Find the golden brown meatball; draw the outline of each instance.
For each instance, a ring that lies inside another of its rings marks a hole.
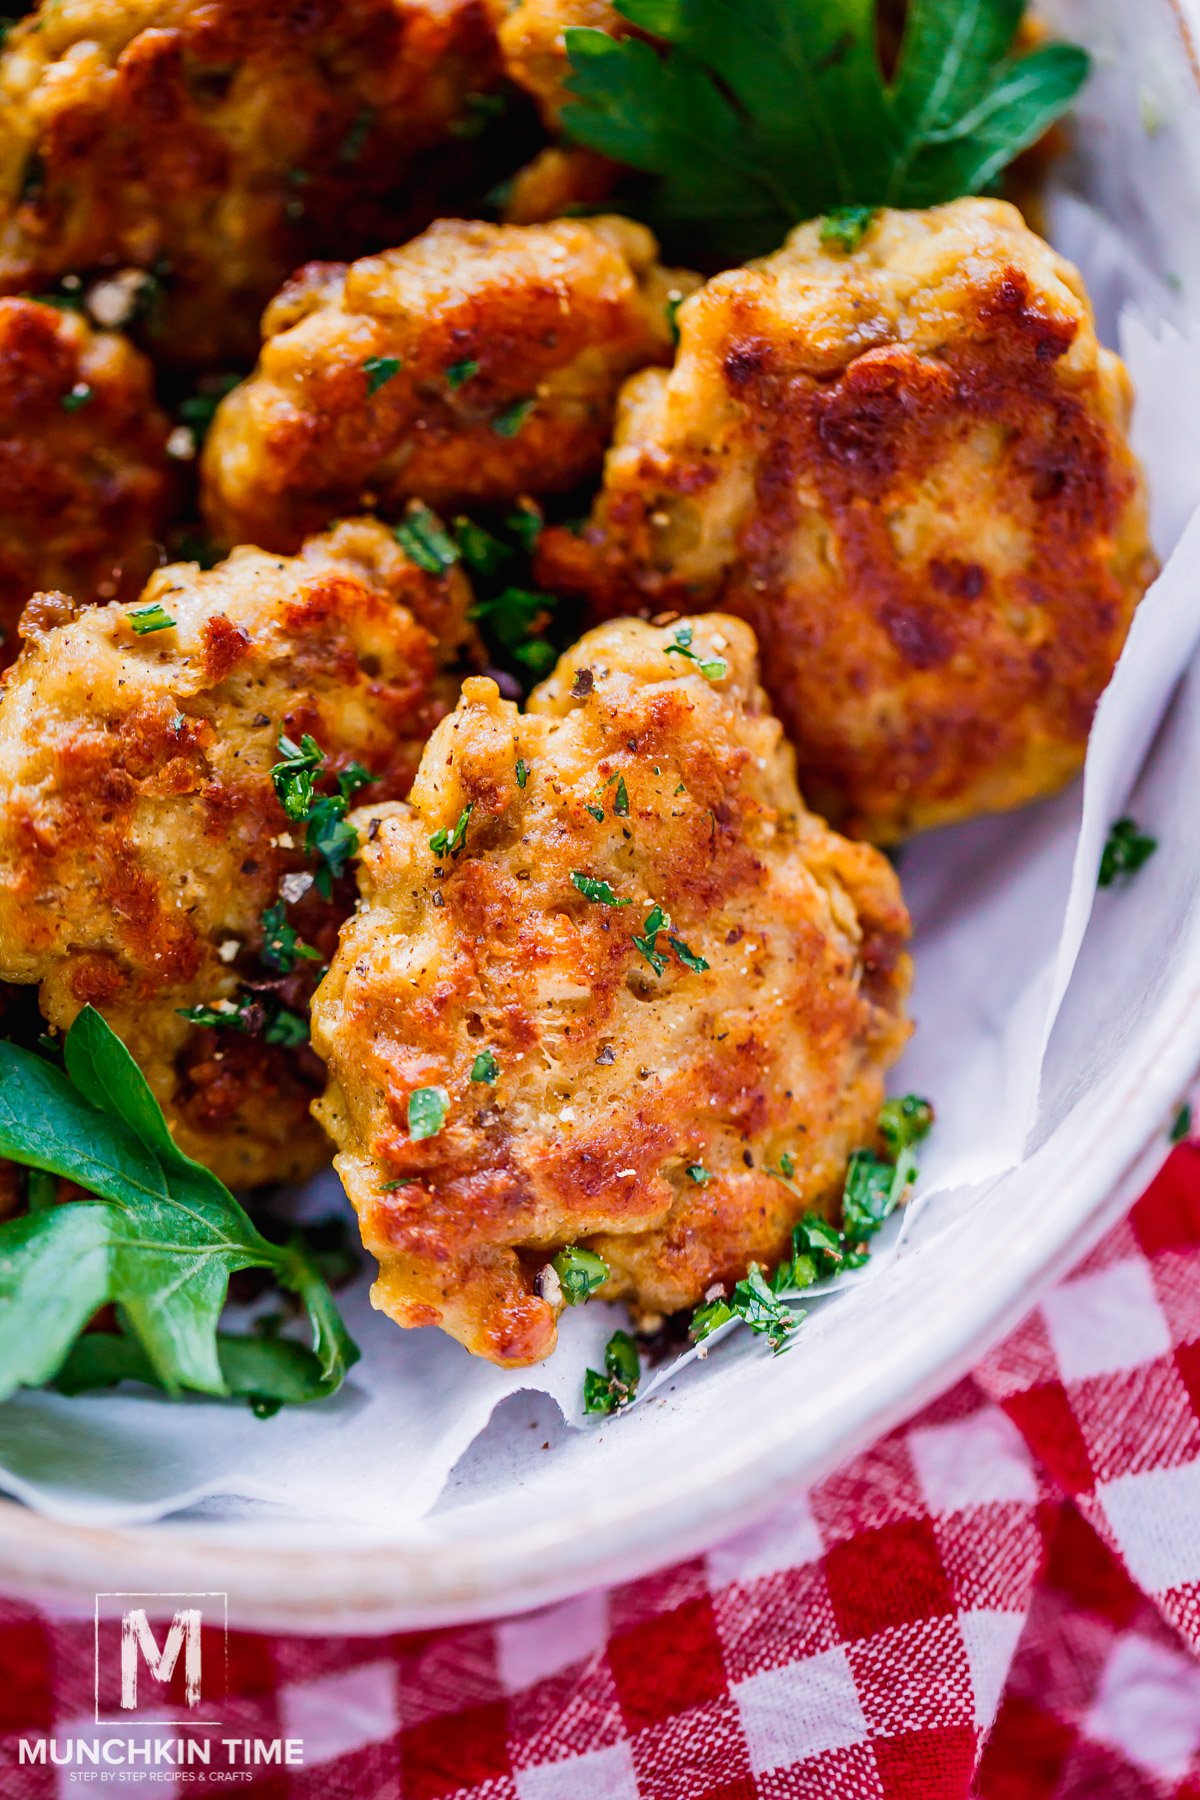
[[[314,1045],[330,1067],[330,1087],[318,1110],[342,1154],[335,1160],[380,1270],[375,1302],[404,1326],[439,1324],[477,1354],[514,1366],[544,1358],[555,1344],[557,1306],[538,1272],[561,1245],[586,1242],[612,1270],[605,1292],[660,1314],[695,1303],[713,1282],[740,1279],[750,1260],[777,1261],[801,1212],[835,1205],[851,1150],[872,1141],[885,1071],[904,1043],[908,921],[893,871],[877,851],[836,837],[800,802],[791,753],[759,687],[753,635],[742,622],[714,615],[666,629],[626,620],[592,631],[564,658],[521,716],[487,678],[473,678],[428,745],[408,806],[359,812],[362,901],[313,1004]],[[788,1150],[797,1163],[790,1186],[766,1172]]]
[[[22,608],[36,589],[63,589],[83,600],[133,597],[159,559],[158,540],[170,512],[175,483],[165,446],[171,425],[154,402],[152,369],[120,334],[94,331],[79,315],[32,301],[0,298],[0,660],[7,661],[16,652],[16,626]]]
[[[1111,673],[1152,568],[1142,474],[1126,439],[1131,389],[1121,361],[1098,345],[1083,281],[1002,202],[966,199],[925,213],[884,212],[852,255],[821,247],[819,222],[800,228],[776,256],[715,278],[679,311],[680,351],[671,373],[644,372],[625,387],[601,496],[584,535],[544,533],[539,578],[550,587],[586,595],[603,611],[717,606],[746,618],[758,633],[767,687],[797,750],[801,786],[810,803],[845,829],[886,842],[918,829],[1019,805],[1059,787],[1080,768],[1094,707]]]
[[[522,228],[443,220],[414,242],[344,268],[316,265],[300,273],[268,309],[259,369],[223,401],[207,441],[203,469],[207,516],[222,541],[251,540],[287,550],[331,516],[367,503],[392,508],[412,494],[439,505],[566,490],[599,468],[609,439],[615,395],[625,374],[671,354],[668,298],[693,284],[660,268],[652,235],[624,219],[609,218]]]
[[[278,952],[288,925],[324,957],[350,900],[346,881],[323,901],[304,845],[305,827],[286,818],[270,780],[282,732],[298,744],[311,733],[335,776],[357,761],[391,797],[405,793],[427,734],[453,700],[453,685],[441,671],[463,638],[469,595],[457,572],[435,580],[409,562],[392,537],[373,521],[352,521],[309,543],[294,561],[244,547],[208,574],[182,564],[158,571],[133,609],[115,604],[78,613],[62,596],[41,596],[22,653],[0,687],[0,981],[40,984],[40,1006],[53,1027],[65,1029],[85,1002],[98,1006],[138,1059],[182,1146],[233,1184],[300,1178],[324,1160],[324,1141],[308,1113],[315,1071],[279,1013],[297,1008],[311,961]],[[176,1009],[213,1007],[227,1025],[199,1028]],[[263,965],[265,930],[277,947]]]
[[[34,17],[14,28],[0,59],[0,292],[42,287],[69,270],[128,265],[157,273],[166,285],[156,344],[183,363],[255,352],[258,312],[283,279],[307,256],[352,254],[421,227],[434,212],[441,162],[427,153],[462,129],[470,96],[496,79],[495,44],[477,0],[104,0],[43,0]]]

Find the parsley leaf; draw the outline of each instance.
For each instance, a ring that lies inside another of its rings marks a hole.
[[[454,522],[454,538],[461,556],[473,573],[487,577],[495,574],[513,555],[512,547],[465,515],[459,515]]]
[[[1179,1107],[1172,1124],[1170,1132],[1170,1143],[1178,1144],[1188,1139],[1191,1134],[1193,1123],[1193,1110],[1190,1104],[1185,1102]]]
[[[324,755],[312,735],[304,734],[299,745],[282,733],[278,741],[278,750],[283,760],[272,768],[271,775],[277,798],[287,817],[295,822],[306,818],[314,796],[314,779],[324,766]]]
[[[686,1166],[686,1174],[694,1183],[702,1185],[714,1179],[712,1173],[699,1163],[694,1163]]]
[[[448,1097],[444,1091],[437,1087],[422,1087],[411,1091],[408,1104],[408,1123],[410,1138],[415,1142],[422,1141],[437,1135],[443,1128],[449,1105]]]
[[[574,1245],[565,1247],[556,1254],[551,1265],[559,1279],[567,1305],[583,1303],[606,1282],[610,1273],[608,1265],[595,1253]]]
[[[372,396],[401,370],[403,363],[399,357],[382,356],[367,358],[362,365],[363,371],[367,378],[367,396]]]
[[[530,765],[525,762],[523,758],[518,758],[515,767],[515,776],[518,787],[522,790],[526,787],[531,770]]]
[[[1157,840],[1141,832],[1133,819],[1124,816],[1111,826],[1103,852],[1098,877],[1098,885],[1101,889],[1109,887],[1121,876],[1132,876],[1140,870],[1157,849]]]
[[[573,870],[570,877],[576,889],[589,901],[611,907],[623,907],[633,904],[629,897],[619,898],[607,882]]]
[[[324,771],[326,759],[317,742],[306,733],[299,744],[282,734],[277,743],[283,760],[272,768],[271,775],[279,803],[289,820],[306,823],[305,849],[321,862],[313,881],[319,893],[327,900],[331,897],[333,880],[341,877],[358,846],[358,832],[345,819],[353,795],[373,778],[358,762],[351,762],[336,778],[337,793],[317,795],[314,781]]]
[[[557,604],[556,597],[537,591],[508,585],[497,596],[477,602],[471,609],[470,617],[487,627],[507,654],[536,676],[546,673],[556,660],[557,653],[551,643],[537,635]]]
[[[639,953],[650,965],[656,974],[661,976],[666,969],[666,959],[657,950],[658,932],[671,929],[670,917],[660,905],[654,904],[643,923],[643,935],[634,935],[632,940]]]
[[[473,1062],[470,1074],[470,1081],[477,1083],[493,1084],[499,1075],[499,1065],[493,1053],[486,1049],[477,1054]]]
[[[576,141],[655,177],[645,209],[661,231],[703,234],[713,252],[735,261],[774,248],[789,228],[804,219],[850,207],[925,207],[984,189],[1067,109],[1089,72],[1087,53],[1071,44],[1048,44],[1016,58],[1011,54],[1024,0],[911,0],[896,73],[887,81],[877,51],[875,0],[617,0],[618,14],[660,42],[613,38],[598,29],[568,29],[565,40],[573,71],[562,124]]]
[[[456,856],[463,846],[474,803],[472,802],[465,807],[452,828],[441,827],[429,838],[429,846],[436,856]]]
[[[177,623],[158,603],[146,606],[130,610],[126,615],[129,624],[138,635],[144,635],[167,629],[174,629]]]
[[[464,359],[449,366],[446,371],[447,382],[452,390],[457,390],[471,380],[479,373],[480,363],[474,359]]]
[[[460,553],[457,545],[446,531],[435,513],[422,503],[414,503],[401,523],[395,527],[394,536],[408,557],[424,572],[433,576],[443,575],[458,562]]]
[[[261,914],[263,942],[260,954],[261,960],[270,968],[282,974],[290,973],[298,959],[321,961],[321,952],[303,942],[296,931],[287,920],[285,904],[281,899],[274,903]]]
[[[640,1376],[640,1364],[636,1345],[628,1333],[618,1330],[609,1340],[605,1350],[605,1370],[603,1374],[590,1369],[586,1370],[584,1384],[584,1411],[589,1414],[611,1414],[629,1403],[636,1392]]]
[[[232,1272],[263,1267],[302,1299],[310,1317],[311,1345],[302,1362],[309,1399],[334,1392],[357,1356],[322,1277],[298,1240],[282,1246],[265,1239],[221,1181],[178,1149],[141,1071],[100,1015],[89,1007],[81,1012],[65,1037],[63,1070],[10,1043],[0,1044],[0,1154],[18,1164],[75,1182],[94,1198],[36,1210],[0,1224],[0,1394],[55,1379],[95,1311],[114,1303],[151,1377],[173,1396],[186,1389],[216,1396],[236,1391],[220,1357],[217,1324]]]
[[[850,254],[861,245],[876,215],[876,209],[872,207],[853,206],[836,208],[825,216],[820,226],[819,237],[822,247],[834,249]]]
[[[878,1117],[878,1129],[893,1157],[923,1140],[928,1134],[934,1122],[934,1109],[929,1101],[913,1093],[884,1102]]]
[[[697,663],[701,673],[709,680],[716,681],[723,679],[727,673],[727,663],[722,658],[702,659],[691,647],[695,628],[689,625],[679,628],[674,635],[674,642],[665,647],[665,654],[675,654]]]
[[[513,438],[518,434],[535,405],[534,398],[526,398],[515,402],[492,420],[492,430],[504,438]]]

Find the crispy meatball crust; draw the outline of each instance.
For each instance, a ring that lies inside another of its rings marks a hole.
[[[198,1029],[175,1009],[222,1002],[271,975],[259,961],[263,916],[290,874],[304,888],[303,827],[288,824],[269,779],[280,733],[314,735],[335,772],[354,759],[371,771],[381,796],[405,793],[427,734],[453,701],[454,685],[441,671],[465,636],[469,594],[457,571],[437,581],[419,571],[375,522],[350,520],[288,560],[245,547],[207,574],[188,564],[159,570],[138,605],[159,604],[176,625],[139,637],[121,605],[87,609],[74,617],[64,597],[40,596],[21,653],[0,690],[0,981],[40,984],[39,1004],[52,1026],[65,1029],[85,1002],[97,1006],[135,1054],[183,1147],[236,1186],[299,1178],[323,1163],[327,1148],[308,1111],[317,1070],[304,1067],[308,1051],[287,1051],[229,1029]],[[324,904],[310,886],[288,916],[309,943],[329,955],[349,893]],[[292,1005],[288,983],[275,982],[280,999]]]
[[[0,299],[0,647],[0,659],[15,654],[17,621],[26,602],[37,589],[61,589],[84,601],[134,596],[159,559],[158,540],[171,509],[176,483],[166,449],[170,423],[154,402],[152,369],[119,333],[94,331],[79,315],[24,299]]]
[[[614,622],[585,636],[519,714],[487,678],[473,678],[429,744],[407,806],[360,812],[362,901],[313,1004],[314,1045],[329,1067],[330,1086],[318,1110],[341,1152],[335,1161],[380,1268],[374,1301],[403,1326],[438,1324],[477,1354],[511,1366],[535,1362],[554,1349],[557,1306],[538,1272],[561,1245],[587,1243],[611,1268],[605,1292],[660,1314],[697,1302],[709,1286],[784,1255],[792,1222],[807,1208],[833,1209],[851,1150],[872,1141],[885,1072],[907,1039],[908,921],[893,871],[876,850],[838,838],[800,802],[792,757],[758,683],[753,635],[742,622],[713,615],[694,621],[694,652],[727,665],[719,680],[670,650],[675,633],[637,621]],[[417,1088],[441,1088],[449,1101],[444,1128],[422,1141],[409,1130],[409,1101]],[[656,903],[669,912],[681,949],[659,934],[660,973],[634,945]],[[461,848],[435,855],[430,836],[453,829],[470,807]],[[586,897],[573,875],[608,884],[617,904]],[[797,1158],[791,1186],[768,1174],[785,1149]],[[699,1161],[713,1178],[698,1185],[685,1171]],[[494,1056],[495,1080],[475,1060]]]
[[[390,508],[413,495],[435,504],[503,501],[523,494],[565,491],[601,467],[618,387],[630,371],[671,356],[668,298],[695,285],[660,268],[652,235],[622,218],[603,218],[522,228],[442,220],[412,243],[341,269],[315,264],[289,284],[265,315],[265,345],[257,371],[221,403],[202,463],[205,503],[210,525],[225,542],[246,538],[286,550],[338,511],[368,503]]]
[[[926,212],[884,212],[851,256],[822,249],[818,223],[800,228],[775,257],[717,277],[680,309],[681,348],[671,373],[644,372],[625,387],[602,493],[585,534],[545,533],[539,577],[549,586],[587,595],[601,611],[717,606],[745,617],[758,633],[768,689],[797,750],[801,786],[811,804],[846,830],[879,840],[1021,804],[1057,789],[1081,767],[1093,709],[1110,676],[1152,568],[1143,477],[1126,438],[1132,391],[1122,363],[1098,344],[1082,279],[1002,202],[968,199]]]
[[[479,0],[120,0],[45,0],[31,19],[15,27],[0,58],[0,292],[43,287],[67,271],[126,265],[162,273],[166,286],[155,346],[188,364],[255,352],[258,312],[285,277],[312,254],[349,255],[421,228],[432,214],[444,158],[429,156],[463,122],[468,95],[493,85],[498,73],[495,44]]]

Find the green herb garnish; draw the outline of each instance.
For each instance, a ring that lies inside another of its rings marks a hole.
[[[515,775],[518,787],[522,790],[526,787],[531,770],[530,766],[522,758],[518,758],[515,767]]]
[[[881,1108],[878,1118],[878,1129],[894,1159],[903,1151],[922,1141],[928,1134],[934,1122],[934,1109],[929,1101],[914,1094],[888,1099]]]
[[[1190,1136],[1193,1122],[1193,1110],[1190,1104],[1185,1102],[1179,1108],[1173,1121],[1170,1133],[1170,1143],[1175,1144],[1183,1142]]]
[[[556,1254],[551,1264],[559,1279],[566,1303],[572,1305],[584,1302],[604,1284],[610,1272],[607,1264],[595,1253],[576,1246],[567,1246]]]
[[[435,576],[443,575],[459,561],[459,549],[434,512],[420,502],[411,506],[406,516],[395,529],[394,535],[412,562],[426,573]]]
[[[675,630],[673,643],[665,647],[665,654],[675,654],[697,663],[702,675],[713,682],[723,679],[727,673],[727,663],[722,658],[703,659],[691,648],[695,629],[689,625]]]
[[[447,382],[452,390],[457,390],[475,377],[479,373],[480,363],[475,359],[464,359],[449,366],[446,371]]]
[[[1098,877],[1098,885],[1101,889],[1109,887],[1121,876],[1132,876],[1142,868],[1158,847],[1156,839],[1142,832],[1133,819],[1124,816],[1112,825],[1103,851]]]
[[[270,968],[282,974],[291,973],[298,959],[321,961],[321,952],[302,942],[298,934],[287,920],[284,902],[280,899],[262,913],[263,944],[260,952],[261,960]]]
[[[616,791],[613,803],[613,812],[616,817],[629,817],[629,801],[627,788],[623,774],[617,777]]]
[[[699,1163],[694,1163],[686,1166],[686,1174],[696,1184],[705,1184],[713,1179],[712,1173]]]
[[[398,373],[404,365],[401,358],[390,356],[374,356],[363,361],[362,368],[367,378],[367,396],[372,396]]]
[[[603,1374],[590,1369],[586,1371],[584,1383],[584,1411],[589,1414],[611,1414],[628,1404],[636,1392],[640,1377],[640,1364],[636,1345],[628,1333],[619,1330],[609,1339],[604,1356],[605,1370]]]
[[[94,397],[94,389],[85,382],[78,382],[62,397],[61,402],[62,409],[68,412],[75,412],[88,405]]]
[[[324,753],[311,735],[305,733],[298,744],[282,733],[278,741],[278,750],[282,760],[271,769],[271,777],[279,803],[288,818],[298,822],[306,819],[314,797],[314,779],[324,766]]]
[[[463,846],[474,803],[467,805],[460,814],[452,829],[440,828],[429,838],[429,846],[436,856],[456,856]]]
[[[137,635],[145,635],[166,629],[174,629],[177,621],[169,615],[160,604],[156,603],[143,607],[134,609],[125,614],[129,623]]]
[[[571,28],[564,34],[573,72],[562,123],[575,140],[655,178],[642,209],[661,230],[703,238],[710,252],[733,262],[773,249],[794,223],[849,207],[925,207],[988,189],[1003,169],[1065,112],[1089,73],[1087,53],[1071,44],[1048,44],[1018,57],[1011,53],[1024,7],[1014,0],[912,0],[895,74],[887,80],[879,59],[875,0],[741,0],[734,10],[727,0],[615,0],[618,14],[660,42]]]
[[[518,434],[536,404],[534,398],[526,398],[516,402],[492,419],[492,430],[504,438],[513,438]]]
[[[632,904],[631,898],[619,898],[607,882],[580,872],[572,871],[571,878],[574,886],[586,899],[594,903],[612,907],[623,907]]]
[[[407,1113],[410,1139],[415,1142],[432,1138],[442,1130],[447,1114],[449,1102],[446,1093],[438,1087],[423,1087],[413,1090],[409,1097]]]
[[[634,935],[632,941],[639,954],[648,962],[656,974],[662,976],[666,967],[666,960],[657,950],[657,936],[660,931],[669,931],[671,926],[670,917],[660,905],[654,904],[643,922],[643,935]]]
[[[691,951],[689,947],[679,938],[669,934],[668,941],[678,960],[693,972],[700,973],[708,971],[710,966],[707,960]]]
[[[312,1399],[335,1392],[358,1355],[320,1274],[299,1239],[282,1246],[265,1239],[221,1181],[178,1149],[140,1069],[98,1013],[85,1007],[65,1037],[63,1070],[10,1043],[0,1044],[0,1155],[26,1167],[71,1180],[95,1198],[37,1210],[0,1224],[0,1393],[63,1378],[70,1391],[98,1384],[100,1348],[73,1348],[97,1310],[115,1304],[130,1348],[121,1349],[115,1365],[176,1395],[185,1390],[220,1396],[251,1391],[269,1400]],[[217,1326],[232,1272],[253,1267],[266,1269],[305,1303],[311,1327],[311,1349],[297,1344],[278,1358],[258,1359],[253,1380],[236,1378],[230,1354],[241,1370],[252,1353],[226,1348],[249,1340],[218,1338]]]
[[[495,597],[478,602],[472,607],[470,617],[488,627],[508,655],[534,674],[544,674],[557,658],[553,645],[536,634],[557,603],[556,598],[542,592],[509,586]]]
[[[849,206],[835,209],[827,214],[821,221],[819,236],[822,246],[850,254],[861,245],[876,215],[876,208],[861,206]]]
[[[526,554],[533,554],[544,526],[543,516],[539,508],[531,502],[522,502],[507,514],[504,522],[506,527]]]
[[[470,1073],[470,1080],[475,1083],[493,1084],[498,1079],[499,1067],[497,1060],[489,1048],[476,1054]]]
[[[325,755],[310,734],[304,734],[299,745],[282,733],[277,744],[283,760],[272,768],[271,775],[279,803],[289,819],[306,823],[305,849],[320,862],[313,882],[324,899],[331,898],[333,881],[341,877],[358,846],[358,832],[345,820],[353,794],[372,779],[368,770],[354,761],[336,777],[336,794],[316,794],[315,781],[325,768]]]
[[[467,517],[461,515],[454,520],[454,537],[460,554],[474,574],[486,577],[494,575],[513,554],[512,548],[486,529]]]

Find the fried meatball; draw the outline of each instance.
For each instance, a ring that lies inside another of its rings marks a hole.
[[[317,265],[301,272],[267,311],[263,352],[256,373],[224,399],[207,441],[202,473],[207,517],[222,541],[251,540],[287,550],[338,511],[368,503],[390,508],[413,494],[435,504],[501,501],[568,489],[601,467],[619,384],[631,371],[671,356],[668,299],[695,284],[660,267],[651,233],[619,217],[522,227],[443,220],[410,244],[342,268]]]
[[[255,352],[258,313],[285,276],[311,255],[351,255],[422,227],[434,213],[443,158],[428,154],[470,121],[469,96],[492,85],[498,74],[495,44],[479,0],[115,0],[45,0],[33,18],[14,28],[0,59],[0,292],[43,287],[67,271],[126,265],[153,271],[165,284],[155,346],[187,364]]]
[[[679,310],[680,350],[672,372],[644,372],[625,387],[601,496],[584,534],[544,533],[539,578],[554,590],[586,595],[601,612],[717,607],[745,617],[758,633],[767,687],[796,748],[801,787],[811,805],[842,828],[878,841],[1024,803],[1061,787],[1081,766],[1094,707],[1110,676],[1152,568],[1143,477],[1126,438],[1132,391],[1122,362],[1099,346],[1082,278],[999,201],[965,200],[925,212],[884,212],[852,255],[822,247],[819,222],[799,228],[776,256],[714,278]]]
[[[438,1324],[477,1354],[512,1366],[535,1362],[554,1349],[558,1301],[540,1271],[562,1245],[587,1244],[612,1271],[603,1293],[660,1314],[697,1302],[709,1286],[784,1255],[792,1223],[807,1209],[833,1209],[851,1150],[873,1141],[885,1072],[907,1038],[908,920],[892,868],[876,850],[835,837],[799,800],[791,752],[759,686],[753,635],[742,622],[713,615],[666,630],[627,620],[596,629],[574,647],[520,715],[487,678],[473,678],[428,745],[408,805],[359,814],[361,902],[313,1004],[313,1040],[331,1079],[318,1110],[341,1153],[335,1160],[380,1270],[374,1301],[403,1326]],[[786,1151],[796,1160],[790,1185],[769,1174]]]
[[[0,661],[15,655],[17,620],[26,602],[37,589],[62,589],[85,601],[134,596],[159,559],[158,540],[171,510],[175,481],[166,447],[170,423],[154,402],[153,375],[148,363],[120,334],[94,331],[79,315],[27,300],[0,298]]]
[[[139,1061],[181,1145],[234,1185],[300,1178],[325,1160],[325,1143],[308,1110],[317,1071],[307,1049],[289,1049],[269,1027],[312,964],[301,958],[291,975],[263,962],[265,910],[285,901],[284,921],[325,956],[353,891],[346,880],[326,904],[315,885],[302,826],[288,821],[271,784],[280,735],[316,738],[334,776],[354,760],[375,778],[380,795],[405,793],[425,738],[455,697],[445,666],[464,637],[469,595],[457,571],[436,580],[416,569],[382,526],[353,520],[309,543],[294,561],[245,547],[206,574],[190,563],[159,570],[133,609],[116,604],[72,614],[64,597],[42,596],[20,655],[0,689],[0,981],[40,984],[40,1007],[52,1026],[64,1030],[86,1002],[99,1008]],[[198,1027],[177,1009],[212,1007],[228,1024]],[[170,626],[144,611],[160,607]]]

